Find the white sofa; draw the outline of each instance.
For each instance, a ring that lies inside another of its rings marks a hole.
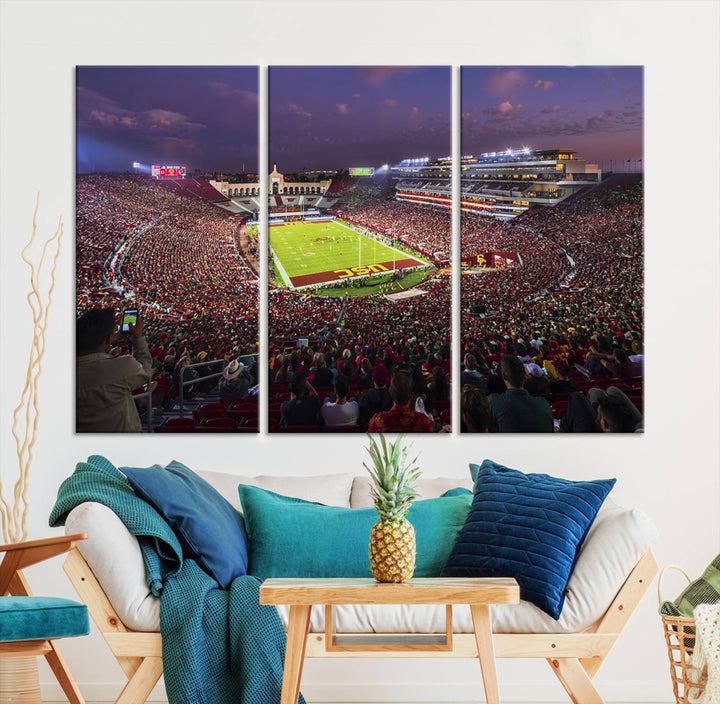
[[[658,569],[650,550],[657,537],[655,525],[639,510],[623,508],[606,499],[584,542],[568,586],[564,607],[558,622],[527,601],[512,606],[498,605],[492,607],[492,624],[498,657],[546,657],[551,654],[560,656],[556,673],[570,694],[588,691],[593,696],[582,701],[602,702],[590,682]],[[83,559],[71,554],[65,567],[117,657],[115,632],[154,634],[159,639],[159,599],[152,595],[147,586],[139,542],[109,508],[95,503],[83,503],[68,515],[65,528],[68,534],[85,533],[90,537],[77,545]],[[372,506],[368,478],[346,474],[297,477],[246,477],[210,472],[198,472],[237,509],[241,510],[237,489],[239,483],[256,486],[282,494],[335,506],[357,508]],[[338,633],[443,633],[446,627],[444,606],[371,606],[338,606],[334,614]],[[423,478],[419,483],[420,498],[432,498],[460,485],[472,489],[471,479]],[[473,634],[469,606],[454,606],[453,629],[456,634]],[[310,634],[324,633],[324,607],[318,606],[312,610]],[[557,633],[552,642],[523,640],[522,654],[516,650],[522,636]],[[92,604],[96,598],[88,589],[94,575],[108,601]],[[308,656],[323,655],[319,635],[308,649]],[[594,632],[594,641],[570,641],[570,635]],[[473,655],[470,639],[457,655]],[[287,628],[288,607],[277,608]],[[581,665],[588,682],[576,669]],[[128,640],[121,650],[128,656]],[[137,655],[149,655],[149,646]],[[92,574],[82,573],[88,567]]]

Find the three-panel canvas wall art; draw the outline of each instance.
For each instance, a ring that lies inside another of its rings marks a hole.
[[[643,428],[643,67],[611,66],[472,66],[460,68],[460,95],[453,95],[451,66],[270,66],[266,106],[259,105],[259,67],[82,66],[77,68],[76,289],[76,432],[229,433],[358,433],[557,433],[640,432]],[[267,174],[259,174],[261,115],[267,116]],[[459,124],[459,156],[453,159],[453,124]],[[462,115],[453,123],[453,105]]]

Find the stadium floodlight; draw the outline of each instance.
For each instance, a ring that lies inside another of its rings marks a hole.
[[[141,167],[141,165],[139,162],[135,161],[134,161],[132,166],[133,166],[134,169],[137,169]]]

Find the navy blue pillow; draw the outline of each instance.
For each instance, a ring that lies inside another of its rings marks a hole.
[[[513,577],[519,582],[521,599],[531,602],[554,618],[559,619],[563,607],[566,589],[579,549],[603,502],[615,483],[615,479],[575,482],[542,474],[527,474],[485,460],[480,467],[470,465],[476,476],[473,502],[467,519],[441,574],[445,577]]]
[[[126,475],[136,494],[154,507],[166,520],[180,540],[185,556],[193,559],[226,590],[234,578],[247,573],[248,553],[243,519],[240,513],[208,483],[181,463],[173,461],[166,466],[154,465],[147,468],[122,467],[121,471]]]

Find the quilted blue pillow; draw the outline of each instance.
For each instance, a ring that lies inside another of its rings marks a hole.
[[[575,482],[542,474],[527,474],[485,460],[480,467],[470,465],[476,474],[473,503],[465,523],[442,572],[443,577],[513,577],[518,581],[522,599],[532,603],[555,619],[559,618],[564,604],[565,592],[580,547],[604,500],[614,485],[615,479]]]
[[[150,504],[163,516],[180,540],[185,556],[193,559],[224,589],[228,588],[234,577],[247,574],[248,554],[243,519],[239,512],[206,481],[179,462],[173,461],[164,467],[156,465],[146,468],[120,468],[128,479],[136,494]]]

